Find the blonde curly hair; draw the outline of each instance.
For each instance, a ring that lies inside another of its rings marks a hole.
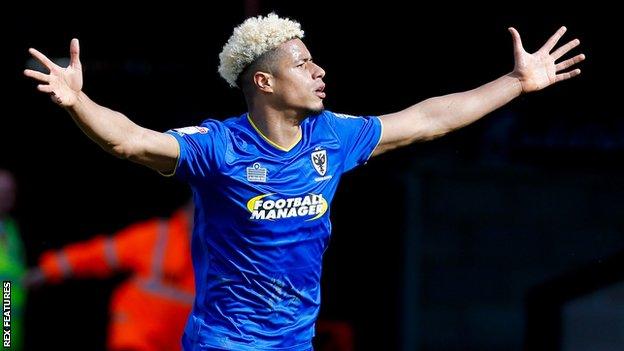
[[[218,71],[222,78],[226,80],[231,87],[238,87],[237,80],[242,71],[259,57],[263,54],[277,47],[281,44],[289,40],[297,38],[300,39],[304,37],[304,32],[300,27],[298,22],[285,18],[281,18],[274,13],[270,13],[266,17],[260,16],[249,18],[240,25],[236,27],[219,55],[220,62]]]

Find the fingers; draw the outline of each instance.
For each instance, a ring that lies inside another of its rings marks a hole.
[[[27,70],[24,70],[24,75],[31,78],[38,80],[42,82],[49,83],[50,81],[50,76],[41,72],[29,69],[25,69]]]
[[[43,65],[49,70],[51,70],[56,67],[58,66],[55,64],[39,51],[33,48],[29,48],[29,53]]]
[[[53,91],[52,87],[48,84],[39,84],[38,86],[37,84],[37,89],[42,92],[47,93],[52,93]]]
[[[51,85],[47,84],[38,84],[37,89],[41,92],[50,94],[50,97],[52,101],[60,105],[63,101],[60,97],[56,95]]]
[[[578,75],[582,72],[581,71],[580,69],[576,69],[572,71],[559,74],[556,75],[555,83],[556,82],[558,82],[569,79]]]
[[[574,57],[557,64],[555,67],[557,72],[566,69],[575,64],[584,60],[585,59],[585,55],[583,54],[579,54]]]
[[[553,49],[556,44],[566,31],[568,29],[564,26],[562,26],[555,34],[550,37],[540,50],[540,51],[544,51],[548,53]]]
[[[558,59],[574,48],[580,44],[580,40],[578,39],[574,39],[559,48],[552,53],[551,56],[553,56],[554,60]]]
[[[522,52],[524,50],[522,44],[521,38],[519,34],[515,28],[511,27],[508,28],[508,29],[512,36],[513,43],[514,47],[514,51],[518,52]]]
[[[78,39],[74,38],[71,40],[70,47],[70,65],[75,67],[80,65],[79,54],[79,43]]]

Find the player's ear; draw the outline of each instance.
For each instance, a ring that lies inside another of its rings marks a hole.
[[[269,73],[264,72],[260,71],[254,72],[253,79],[254,84],[260,91],[264,92],[271,93],[273,92],[273,76]]]

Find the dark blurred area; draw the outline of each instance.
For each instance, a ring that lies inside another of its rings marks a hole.
[[[356,350],[528,350],[527,295],[536,287],[589,265],[596,271],[616,271],[623,266],[600,264],[624,249],[624,120],[621,116],[622,70],[617,53],[621,36],[619,11],[596,3],[551,8],[526,2],[510,4],[506,8],[476,3],[446,4],[376,3],[298,2],[278,3],[259,1],[255,6],[263,14],[271,11],[300,21],[306,33],[304,40],[316,62],[326,70],[327,109],[352,114],[382,114],[396,111],[432,96],[470,89],[512,71],[513,59],[509,25],[519,29],[526,51],[534,52],[562,25],[569,27],[560,44],[579,37],[582,47],[572,51],[588,55],[580,76],[531,95],[521,97],[474,124],[435,141],[414,145],[387,154],[344,176],[332,207],[333,235],[324,265],[322,318],[349,322],[354,330]],[[14,215],[22,230],[29,266],[36,264],[39,253],[100,233],[112,233],[129,223],[170,212],[185,202],[190,192],[186,185],[105,153],[79,130],[69,116],[22,75],[23,68],[34,66],[26,50],[32,46],[58,62],[67,62],[70,38],[80,38],[86,93],[98,103],[122,112],[140,125],[159,131],[196,124],[205,118],[225,119],[246,110],[240,91],[230,89],[217,73],[218,54],[235,26],[243,21],[250,5],[239,1],[131,9],[103,3],[88,11],[35,9],[14,10],[0,26],[7,35],[2,51],[3,111],[0,121],[0,167],[13,171],[20,186]],[[107,302],[117,278],[104,281],[79,281],[30,292],[26,313],[26,349],[37,350],[59,343],[61,349],[104,350]],[[562,319],[579,329],[587,313],[567,313]],[[557,335],[560,350],[586,350]],[[530,343],[532,351],[553,344],[548,335]],[[611,304],[595,304],[593,314],[612,313]],[[624,349],[621,339],[616,338],[602,350]],[[587,303],[576,309],[592,309]]]

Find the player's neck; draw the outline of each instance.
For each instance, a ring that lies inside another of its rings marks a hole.
[[[300,127],[301,119],[294,114],[290,114],[268,108],[260,109],[251,109],[248,116],[258,131],[266,138],[281,148],[288,150],[301,139],[301,129]]]

